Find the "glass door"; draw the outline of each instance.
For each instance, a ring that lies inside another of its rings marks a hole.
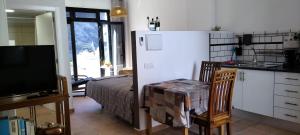
[[[67,16],[69,40],[69,58],[71,73],[76,78],[77,75],[85,75],[89,77],[99,77],[116,75],[120,69],[124,67],[125,60],[124,41],[124,26],[122,22],[110,22],[109,15],[109,10],[88,9],[78,8],[67,8],[66,16]]]
[[[75,36],[75,46],[76,50],[77,66],[77,74],[80,75],[85,75],[89,77],[100,77],[100,63],[99,38],[99,27],[97,22],[74,22]]]
[[[124,30],[124,24],[121,22],[111,22],[107,23],[103,23],[102,26],[103,47],[104,52],[103,53],[103,60],[101,63],[101,72],[102,76],[108,76],[117,75],[119,71],[120,70],[124,67],[125,61],[125,49]]]
[[[117,74],[122,68],[124,68],[125,62],[125,44],[124,26],[122,22],[112,22],[110,25],[110,32],[112,51],[112,55],[113,71],[114,75],[118,75]]]

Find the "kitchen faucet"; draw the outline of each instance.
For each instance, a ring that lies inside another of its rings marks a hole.
[[[257,61],[257,54],[254,48],[250,48],[252,49],[254,53],[253,62],[256,63]]]

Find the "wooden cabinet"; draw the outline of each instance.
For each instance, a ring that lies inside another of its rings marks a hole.
[[[0,99],[0,112],[3,111],[27,107],[33,108],[33,109],[30,109],[30,116],[35,122],[33,123],[36,123],[36,114],[35,109],[32,107],[39,105],[41,105],[51,103],[55,103],[56,109],[55,107],[56,117],[56,122],[64,126],[64,135],[71,135],[70,124],[69,100],[69,98],[67,86],[67,81],[65,77],[59,77],[59,93],[57,94],[52,94],[44,97],[40,97],[29,99],[25,97],[7,98]]]
[[[249,70],[239,70],[237,79],[238,79],[235,83],[234,93],[233,100],[233,106],[236,108],[247,111],[272,117],[273,117],[273,99],[274,77],[274,72],[267,71]]]

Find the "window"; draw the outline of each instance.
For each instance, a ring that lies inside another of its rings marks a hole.
[[[88,9],[80,8],[67,8],[67,20],[68,24],[69,44],[69,57],[70,67],[72,75],[86,75],[90,77],[100,77],[105,76],[116,75],[119,70],[124,67],[125,62],[124,47],[124,26],[122,22],[110,22],[109,10]]]

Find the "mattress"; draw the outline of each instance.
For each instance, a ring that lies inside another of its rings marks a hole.
[[[87,96],[90,97],[103,106],[103,110],[108,113],[113,114],[128,122],[132,125],[133,119],[133,108],[134,98],[132,87],[133,80],[132,76],[117,76],[113,77],[97,79],[94,79],[88,82],[87,85]]]

